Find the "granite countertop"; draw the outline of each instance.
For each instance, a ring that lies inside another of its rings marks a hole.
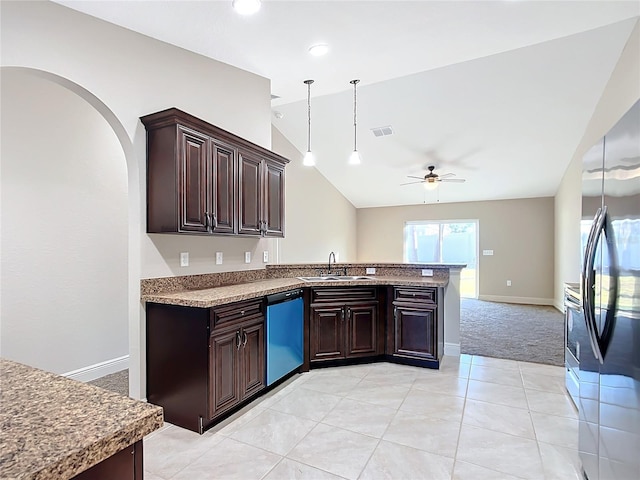
[[[187,290],[169,293],[156,293],[142,296],[142,301],[156,303],[193,307],[206,308],[238,301],[256,298],[296,288],[322,286],[352,286],[385,285],[445,287],[449,281],[428,277],[411,277],[371,276],[371,279],[363,280],[346,280],[321,282],[317,281],[311,282],[306,282],[297,278],[283,278],[269,279],[226,286],[196,290]]]
[[[69,479],[139,440],[163,425],[163,408],[93,386],[5,359],[0,359],[0,428],[2,433],[0,440],[0,479]]]

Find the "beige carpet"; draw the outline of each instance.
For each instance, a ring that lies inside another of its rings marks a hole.
[[[521,305],[491,302],[462,298],[461,303],[461,322],[460,326],[461,344],[461,353],[563,366],[564,362],[564,316],[552,306]]]

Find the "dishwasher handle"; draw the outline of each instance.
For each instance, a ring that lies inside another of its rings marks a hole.
[[[303,293],[303,289],[296,289],[288,291],[281,292],[266,296],[266,300],[267,306],[292,300],[302,297]]]

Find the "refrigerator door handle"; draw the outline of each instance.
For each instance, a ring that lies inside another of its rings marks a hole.
[[[594,329],[596,324],[595,319],[595,309],[594,300],[595,294],[594,290],[595,284],[595,276],[593,270],[595,259],[597,240],[603,225],[602,219],[605,217],[602,214],[602,209],[598,208],[591,227],[587,242],[583,264],[582,286],[583,306],[584,316],[587,330],[591,346],[595,357],[602,362],[599,352],[600,350]]]
[[[607,244],[608,262],[609,292],[608,290],[607,309],[601,335],[595,330],[595,337],[597,341],[601,363],[603,363],[614,331],[617,305],[618,299],[618,292],[619,270],[614,231],[610,223],[607,213],[607,206],[604,206],[602,214],[602,227],[600,232],[604,233],[604,240]]]

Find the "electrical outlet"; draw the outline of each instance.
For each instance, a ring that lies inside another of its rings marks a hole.
[[[483,256],[492,256],[494,255],[494,251],[492,250],[483,250]]]
[[[267,251],[263,251],[263,262],[265,262],[265,263],[269,261],[269,252]]]
[[[221,265],[223,262],[223,252],[216,252],[216,265]]]
[[[366,274],[369,275],[374,275],[376,273],[376,269],[372,267],[368,267],[367,269],[366,267]]]
[[[434,277],[433,276],[433,269],[422,269],[422,276]]]
[[[180,255],[180,265],[181,267],[185,267],[189,266],[189,253],[187,252],[181,252]]]
[[[511,288],[512,284],[511,280],[507,280],[506,283],[509,288],[510,286]]]
[[[245,259],[244,257],[245,263],[250,263],[251,261],[251,252],[245,252]]]

